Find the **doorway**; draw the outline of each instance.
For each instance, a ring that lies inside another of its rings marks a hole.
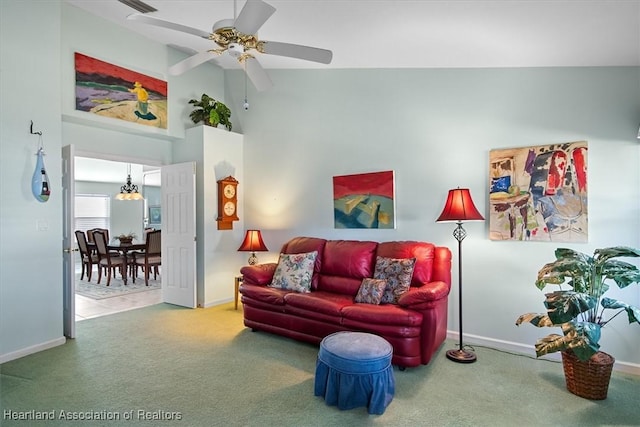
[[[120,234],[132,233],[141,239],[145,228],[150,227],[161,229],[160,217],[156,214],[161,207],[161,166],[150,165],[140,160],[129,159],[115,160],[75,154],[74,159],[74,195],[75,209],[73,229],[85,231],[94,228],[104,228],[109,230],[111,238]],[[74,265],[75,281],[75,322],[152,305],[162,302],[162,293],[159,287],[161,275],[150,281],[152,290],[145,290],[138,285],[136,291],[118,292],[117,288],[124,290],[121,280],[114,278],[110,289],[105,286],[106,279],[102,277],[101,284],[97,284],[97,271],[95,265],[91,280],[85,275],[81,281],[82,266],[80,256],[76,256]],[[126,181],[130,174],[132,184],[137,186],[144,199],[139,201],[117,200],[114,197]],[[128,288],[132,285],[129,279]]]
[[[168,165],[152,165],[160,168],[162,184],[160,198],[166,206],[161,207],[160,212],[163,230],[161,242],[162,261],[161,288],[162,302],[195,309],[197,299],[196,276],[196,212],[195,208],[196,176],[195,161]],[[76,152],[73,145],[62,146],[63,230],[63,323],[64,335],[69,338],[75,338],[75,258],[76,244],[74,231],[75,157],[96,158],[130,164],[142,164],[146,162],[121,157],[115,158]]]

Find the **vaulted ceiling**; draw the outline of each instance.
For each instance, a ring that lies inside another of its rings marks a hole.
[[[604,1],[562,0],[410,0],[264,0],[277,10],[259,30],[259,39],[293,43],[333,50],[333,61],[328,65],[271,55],[257,55],[263,68],[443,68],[607,66],[640,66],[640,0]],[[64,0],[71,4],[158,42],[192,53],[202,52],[214,47],[213,42],[188,34],[129,21],[125,17],[137,11],[117,0]],[[245,0],[144,0],[146,4],[158,9],[150,15],[210,32],[214,22],[235,17],[245,4]],[[79,179],[119,182],[124,180],[126,164],[121,163],[115,168],[110,161],[79,159],[78,166]],[[237,61],[222,56],[216,63],[224,68],[238,68]]]
[[[271,55],[258,55],[263,68],[353,68],[512,67],[601,66],[640,66],[640,0],[445,0],[264,0],[276,8],[275,12],[259,30],[259,39],[300,44],[333,50],[333,62],[327,65]],[[213,47],[213,42],[192,35],[125,20],[126,16],[137,11],[116,0],[66,0],[67,2],[159,42],[191,52],[202,52]],[[144,0],[158,10],[151,15],[209,32],[216,21],[236,17],[244,5],[245,0]],[[218,64],[225,68],[239,67],[236,61],[223,58]]]

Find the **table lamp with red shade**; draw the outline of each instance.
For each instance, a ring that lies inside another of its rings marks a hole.
[[[257,264],[258,260],[255,252],[260,251],[269,251],[264,243],[260,230],[247,230],[243,241],[238,250],[239,251],[251,252],[251,255],[248,260],[249,265],[253,265]]]

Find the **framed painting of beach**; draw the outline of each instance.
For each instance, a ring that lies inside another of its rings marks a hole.
[[[161,129],[167,129],[167,82],[153,77],[149,76],[75,52],[75,88],[76,110],[82,111],[92,114]]]

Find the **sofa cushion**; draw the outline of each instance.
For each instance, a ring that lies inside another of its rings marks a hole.
[[[275,270],[272,282],[267,286],[280,289],[291,290],[297,292],[306,293],[310,292],[313,272],[315,261],[318,254],[316,250],[312,252],[293,254],[280,254],[278,264]]]
[[[435,251],[435,247],[432,243],[413,241],[393,241],[389,242],[381,242],[378,246],[376,255],[389,258],[416,258],[414,269],[412,281],[412,286],[418,286],[433,281],[432,276],[434,265]]]
[[[360,322],[365,324],[410,327],[420,327],[424,318],[420,312],[415,311],[395,305],[352,304],[343,308],[341,313],[344,318]]]
[[[377,246],[377,242],[362,241],[334,240],[327,242],[324,249],[321,273],[324,278],[319,280],[318,285],[318,290],[348,294],[355,296],[360,285],[362,279],[366,277],[372,277],[373,269],[375,262],[375,253]],[[342,284],[332,279],[333,277],[338,278],[346,278],[357,279],[349,285],[355,284],[355,287],[350,286],[350,289],[340,289]]]
[[[368,278],[364,278],[362,282],[358,292],[354,300],[359,303],[376,304],[380,304],[385,288],[387,284],[386,280]]]
[[[258,285],[254,285],[243,283],[240,288],[240,291],[243,296],[254,300],[269,304],[284,306],[284,296],[290,291]]]
[[[375,252],[378,244],[376,242],[366,241],[335,240],[326,242],[323,261],[323,265],[321,271],[324,274],[361,279],[367,277],[371,277],[375,260]]]
[[[257,285],[265,285],[269,284],[272,280],[275,269],[278,265],[275,263],[263,263],[265,264],[247,265],[242,267],[240,271],[243,277],[243,283]]]
[[[416,258],[400,259],[377,256],[374,274],[374,278],[386,280],[387,284],[381,302],[386,303],[396,304],[400,296],[409,290]]]
[[[281,249],[281,253],[292,254],[317,251],[318,255],[315,262],[314,268],[314,272],[312,280],[312,289],[315,290],[318,286],[318,274],[321,270],[323,260],[324,248],[327,240],[313,237],[296,237],[285,243]]]
[[[339,294],[348,295],[353,299],[359,290],[363,278],[352,278],[336,276],[332,276],[320,274],[318,282],[318,290]]]
[[[321,313],[327,315],[335,316],[339,322],[341,310],[346,306],[353,305],[353,298],[349,296],[319,291],[303,294],[297,293],[289,293],[284,297],[286,310],[290,307],[304,310],[310,313],[312,318],[314,313]]]

